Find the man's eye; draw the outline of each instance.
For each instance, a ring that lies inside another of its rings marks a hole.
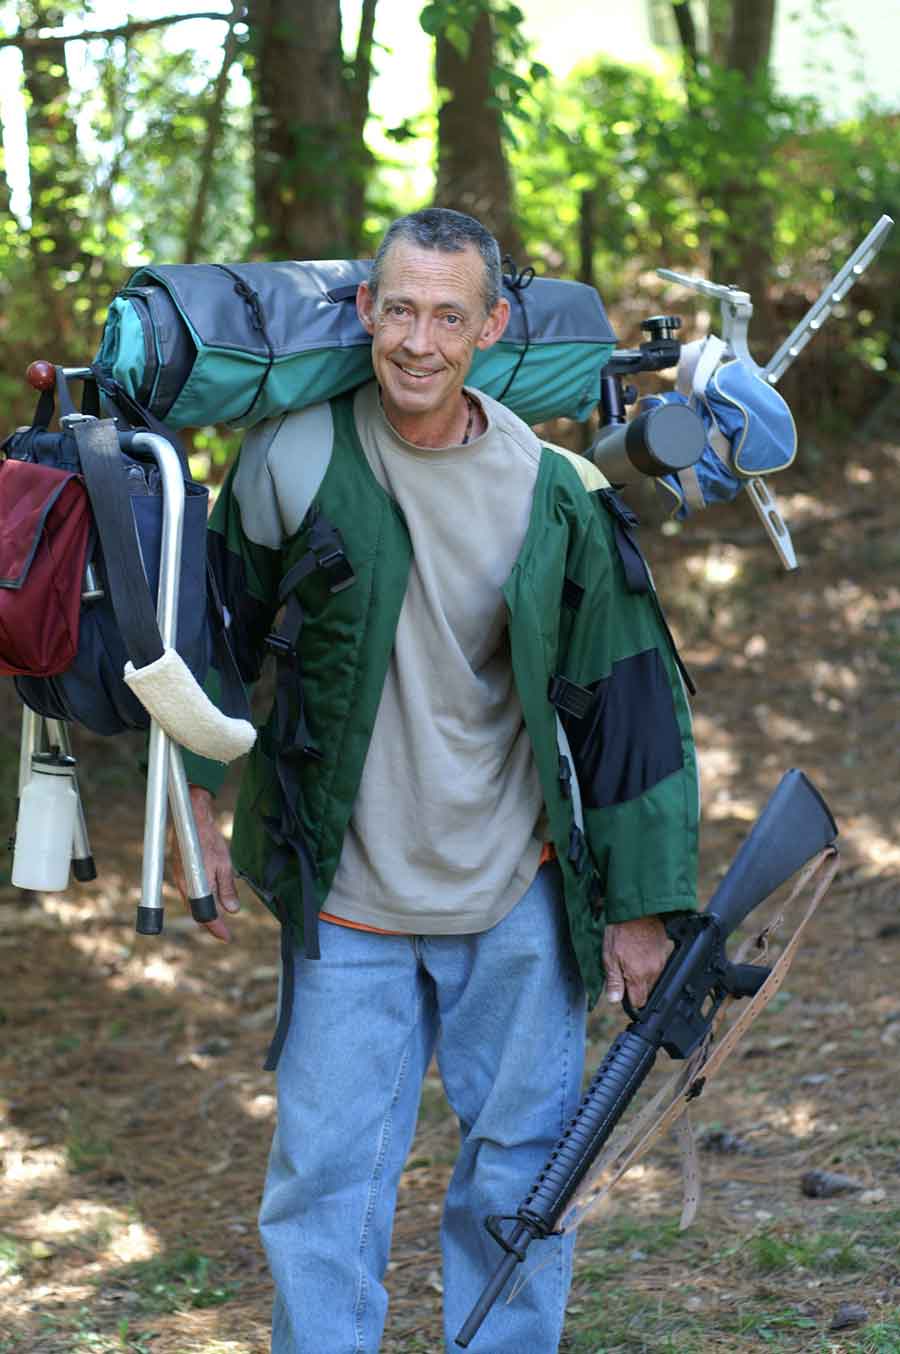
[[[462,322],[462,317],[454,314],[448,314],[444,317],[446,323],[452,327],[458,327]]]

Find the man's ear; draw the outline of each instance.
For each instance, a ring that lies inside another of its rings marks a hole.
[[[502,296],[488,315],[482,328],[480,336],[475,345],[477,349],[484,350],[494,345],[502,336],[506,329],[509,320],[510,310],[509,302]]]
[[[374,335],[375,325],[374,315],[375,307],[375,297],[366,282],[359,283],[356,299],[356,306],[359,319],[363,326],[370,335]]]

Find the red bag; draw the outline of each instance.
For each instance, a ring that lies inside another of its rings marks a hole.
[[[66,670],[77,654],[83,580],[92,521],[88,497],[81,477],[73,472],[9,458],[0,465],[0,673],[15,676],[53,676]]]

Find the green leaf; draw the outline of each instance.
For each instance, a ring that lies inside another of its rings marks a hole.
[[[446,11],[443,5],[436,3],[432,3],[425,6],[419,17],[419,22],[422,29],[431,36],[437,36],[442,30],[446,21]]]
[[[447,23],[443,35],[464,62],[468,58],[471,45],[471,35],[468,29],[456,22]]]

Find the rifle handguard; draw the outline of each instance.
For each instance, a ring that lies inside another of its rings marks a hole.
[[[455,1343],[464,1349],[468,1346],[517,1265],[523,1261],[530,1242],[553,1232],[569,1201],[652,1067],[659,1050],[628,1029],[617,1036],[594,1076],[576,1113],[554,1148],[531,1190],[515,1215],[517,1221],[509,1237],[504,1238],[492,1227],[491,1232],[507,1252],[457,1336]]]

